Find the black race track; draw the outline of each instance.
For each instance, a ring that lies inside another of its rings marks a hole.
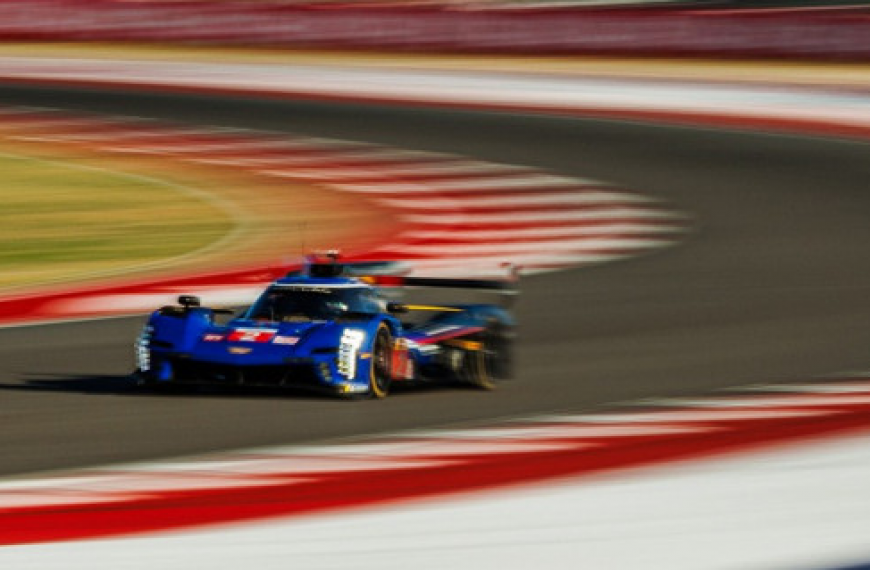
[[[566,409],[577,410],[651,396],[695,395],[717,388],[751,383],[792,381],[870,368],[870,145],[854,142],[601,121],[448,111],[266,101],[247,101],[6,87],[0,90],[0,102],[75,108],[374,141],[411,148],[455,152],[501,162],[531,165],[570,175],[599,178],[666,199],[697,217],[697,231],[681,246],[629,261],[526,279],[517,309],[521,320],[519,379],[490,394],[459,388],[402,391],[383,401],[347,402],[294,394],[208,392],[166,397],[141,393],[125,378],[132,365],[131,343],[142,322],[136,318],[0,330],[0,475],[144,459],[241,447],[314,441],[407,428],[437,426]]]

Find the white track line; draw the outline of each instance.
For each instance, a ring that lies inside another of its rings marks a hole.
[[[430,215],[411,214],[402,216],[405,221],[412,222],[423,225],[449,225],[473,222],[478,224],[501,223],[560,222],[591,222],[609,220],[635,219],[654,220],[667,220],[680,219],[680,215],[675,213],[661,210],[645,209],[625,207],[615,207],[610,209],[596,212],[584,211],[528,212],[516,212],[477,214],[461,214],[463,213]]]
[[[762,408],[769,407],[781,408],[861,405],[870,403],[870,394],[866,393],[856,394],[845,394],[837,396],[819,395],[801,395],[781,397],[772,397],[756,396],[740,398],[713,398],[701,400],[687,399],[653,399],[640,401],[637,405],[643,405],[667,407],[735,408]]]
[[[543,416],[538,418],[533,418],[523,421],[551,423],[563,423],[576,422],[598,424],[598,423],[615,424],[625,423],[698,422],[744,421],[751,420],[766,420],[821,416],[831,414],[830,410],[808,410],[784,408],[779,409],[753,410],[726,409],[722,410],[682,410],[629,413],[562,415]]]
[[[460,208],[481,208],[520,209],[524,207],[559,206],[603,206],[624,205],[628,203],[651,203],[651,199],[615,192],[602,192],[588,191],[578,186],[577,191],[573,193],[548,193],[543,189],[537,193],[516,196],[511,194],[496,196],[478,197],[473,194],[474,189],[470,189],[470,196],[451,199],[437,198],[379,199],[378,203],[403,209],[424,210],[450,210]]]
[[[565,188],[577,188],[597,184],[592,181],[573,178],[567,178],[543,174],[496,177],[472,178],[459,180],[439,181],[430,181],[425,183],[385,182],[374,185],[358,184],[335,184],[336,188],[344,191],[375,194],[410,193],[434,193],[452,191],[472,191],[484,189],[498,189],[503,190],[520,189]]]
[[[515,243],[453,244],[447,245],[443,244],[431,245],[411,244],[404,247],[400,246],[389,247],[390,251],[426,256],[440,257],[444,256],[464,258],[470,256],[514,256],[520,254],[533,254],[538,253],[545,248],[549,253],[564,252],[596,252],[638,250],[665,246],[673,242],[668,240],[617,238],[588,238],[584,239],[538,242],[532,241]]]
[[[633,224],[615,222],[597,226],[539,227],[518,228],[499,230],[485,230],[465,229],[459,234],[455,231],[431,230],[414,230],[403,233],[404,239],[423,240],[442,240],[474,243],[482,241],[491,241],[495,242],[514,239],[533,240],[540,243],[549,240],[559,240],[565,238],[592,237],[639,234],[669,234],[685,232],[686,228],[680,225],[650,224],[637,223]]]
[[[764,385],[745,387],[739,389],[746,390],[765,392],[811,393],[820,394],[861,394],[870,393],[870,384],[864,383],[823,383],[819,384],[796,384]]]
[[[706,426],[671,424],[648,425],[640,427],[636,424],[603,426],[572,423],[555,425],[484,428],[461,430],[442,430],[414,432],[409,432],[404,436],[413,439],[418,438],[492,440],[532,439],[536,440],[590,438],[613,438],[694,433],[713,431],[719,428]]]

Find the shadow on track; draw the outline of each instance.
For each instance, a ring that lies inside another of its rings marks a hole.
[[[297,400],[319,400],[342,401],[342,398],[325,393],[293,387],[199,385],[195,384],[181,385],[176,384],[160,389],[151,388],[140,385],[134,376],[128,375],[89,375],[31,374],[18,383],[0,383],[0,391],[73,393],[98,396],[105,395],[140,397],[208,397],[223,398],[266,399],[285,398]],[[477,390],[470,386],[459,383],[442,382],[422,385],[400,385],[391,387],[390,397],[441,391]]]
[[[33,375],[33,378],[27,378],[18,383],[0,383],[0,390],[5,391],[66,392],[99,395],[133,395],[143,392],[131,376],[108,376],[50,375]]]

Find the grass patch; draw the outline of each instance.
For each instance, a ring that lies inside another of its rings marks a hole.
[[[75,164],[0,154],[0,288],[134,271],[163,263],[211,245],[232,230],[234,222],[222,207],[205,196],[161,180],[106,170],[82,167]]]

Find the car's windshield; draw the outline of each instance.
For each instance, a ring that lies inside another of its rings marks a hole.
[[[279,286],[269,288],[247,312],[246,317],[250,319],[262,319],[273,321],[327,320],[340,317],[344,314],[371,314],[379,312],[379,303],[373,290],[364,286],[344,288],[309,286]]]

